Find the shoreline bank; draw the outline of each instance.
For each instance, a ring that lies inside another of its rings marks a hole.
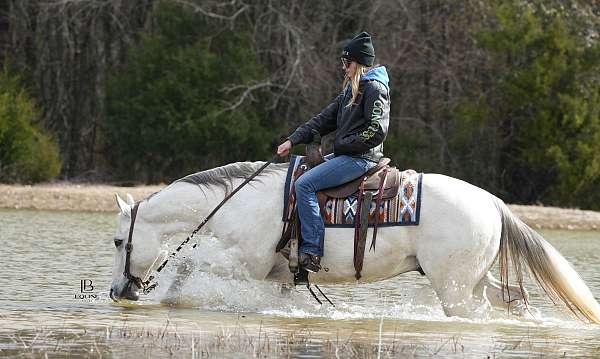
[[[166,185],[159,185],[128,187],[122,187],[106,185],[98,185],[63,183],[56,184],[26,185],[12,185],[0,184],[0,208],[59,211],[98,212],[117,212],[114,194],[118,193],[124,199],[129,192],[137,200],[144,198],[162,189]],[[600,230],[600,212],[584,210],[553,207],[518,205],[509,205],[510,209],[527,224],[535,229],[595,230]]]

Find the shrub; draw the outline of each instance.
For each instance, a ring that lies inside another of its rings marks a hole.
[[[41,129],[35,123],[39,116],[32,99],[21,86],[18,77],[11,75],[6,66],[0,74],[0,181],[7,182],[18,182],[31,183],[51,180],[59,175],[61,167],[58,146],[54,140],[48,135],[43,133]]]

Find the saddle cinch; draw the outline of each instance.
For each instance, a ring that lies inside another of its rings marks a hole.
[[[356,208],[357,212],[354,218],[354,260],[355,276],[357,280],[361,278],[366,244],[367,231],[370,224],[373,228],[373,234],[370,249],[375,249],[379,216],[377,212],[373,215],[369,216],[371,204],[375,198],[375,209],[379,208],[382,201],[388,199],[397,197],[400,185],[400,172],[397,168],[389,166],[390,158],[382,158],[379,163],[364,175],[354,180],[339,186],[325,189],[316,193],[322,216],[326,216],[325,205],[328,199],[340,199],[354,196],[357,200]],[[284,218],[284,226],[281,238],[277,246],[276,251],[281,253],[288,259],[290,271],[294,274],[295,283],[307,283],[308,273],[298,266],[298,250],[301,239],[300,222],[297,213],[295,197],[295,192],[292,188],[288,201],[288,209],[287,214],[288,218]],[[320,137],[316,135],[312,144],[307,145],[306,154],[296,171],[292,174],[293,182],[305,172],[325,161],[320,150]]]

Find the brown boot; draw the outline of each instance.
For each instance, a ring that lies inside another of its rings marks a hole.
[[[306,253],[300,253],[299,262],[299,263],[305,270],[313,273],[317,273],[321,268],[320,262],[320,258],[321,257]]]

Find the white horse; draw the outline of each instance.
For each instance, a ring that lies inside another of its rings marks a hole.
[[[421,268],[428,278],[447,316],[471,317],[483,306],[497,306],[522,314],[527,314],[527,294],[522,285],[524,267],[529,269],[532,276],[555,302],[560,301],[577,316],[600,324],[600,307],[587,286],[564,258],[537,233],[518,219],[500,199],[481,189],[458,179],[436,174],[424,174],[423,178],[421,219],[418,226],[379,227],[376,251],[365,252],[361,282],[379,281]],[[283,195],[287,164],[272,164],[228,201],[205,226],[218,240],[196,247],[202,259],[195,270],[207,271],[220,276],[294,283],[286,259],[274,250],[282,232]],[[186,176],[140,202],[131,241],[130,274],[143,280],[167,257],[166,241],[178,233],[189,234],[227,194],[265,163],[244,161]],[[312,283],[356,283],[353,262],[353,228],[326,228],[323,267],[329,270],[309,275]],[[138,298],[139,284],[124,275],[126,252],[123,243],[127,243],[131,226],[132,198],[127,203],[116,196],[119,209],[111,295],[114,300]],[[495,279],[489,271],[496,258],[499,262],[502,281]],[[508,285],[509,260],[515,273],[518,286]]]

